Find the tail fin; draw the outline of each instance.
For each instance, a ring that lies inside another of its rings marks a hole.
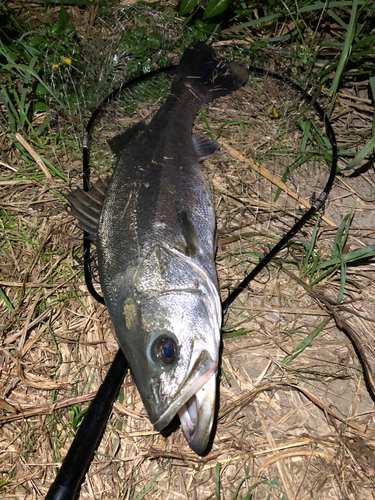
[[[237,63],[231,63],[227,65],[214,59],[214,52],[211,47],[202,42],[194,42],[183,53],[177,72],[178,79],[176,85],[182,82],[191,89],[200,98],[203,103],[207,103],[219,97],[230,93],[245,84],[248,79],[249,73],[245,67]]]

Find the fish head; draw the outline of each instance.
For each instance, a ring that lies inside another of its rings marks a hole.
[[[219,354],[221,313],[220,302],[216,286],[209,282],[186,262],[173,258],[167,261],[171,264],[164,268],[163,276],[155,272],[156,264],[149,266],[154,257],[148,255],[147,269],[141,266],[133,283],[133,288],[124,301],[121,317],[115,326],[117,336],[129,363],[132,375],[154,428],[159,431],[166,427],[177,414],[180,418],[183,432],[190,447],[197,453],[203,453],[207,445],[212,427],[215,411],[216,384]],[[168,256],[158,249],[157,261]],[[168,267],[171,271],[171,281],[167,279],[168,275]],[[152,276],[148,271],[151,267],[153,271]]]

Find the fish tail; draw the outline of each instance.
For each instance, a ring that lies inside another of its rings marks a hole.
[[[249,73],[248,69],[237,63],[233,63],[225,64],[215,59],[213,48],[202,42],[194,42],[184,52],[177,71],[177,78],[176,86],[182,83],[204,103],[208,103],[217,98],[228,94],[245,84],[249,77]],[[174,90],[172,86],[172,95]]]

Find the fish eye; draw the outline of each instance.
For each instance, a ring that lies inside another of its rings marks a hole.
[[[159,345],[157,353],[158,357],[165,363],[168,364],[172,362],[176,359],[178,350],[175,342],[173,338],[167,337],[163,337],[160,342]]]
[[[161,367],[164,367],[164,369],[172,368],[174,362],[178,359],[179,353],[179,345],[177,340],[173,334],[167,331],[161,332],[154,332],[152,341],[149,345],[148,352],[148,358]]]

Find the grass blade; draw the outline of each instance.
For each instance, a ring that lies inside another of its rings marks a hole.
[[[354,168],[360,164],[366,157],[370,155],[375,148],[375,112],[374,114],[372,124],[372,137],[366,145],[359,151],[355,157],[343,170]],[[373,75],[369,80],[371,91],[372,91],[373,99],[375,99],[375,78]]]
[[[357,14],[358,0],[353,0],[352,4],[351,13],[349,24],[346,35],[344,44],[334,78],[331,87],[329,91],[329,95],[331,96],[335,95],[343,73],[351,52],[352,43],[354,39],[357,19]]]
[[[350,163],[344,168],[341,170],[343,171],[355,168],[356,167],[368,156],[370,155],[375,148],[375,136],[373,136],[365,146],[361,149]],[[374,115],[374,123],[375,121],[375,113]]]
[[[7,307],[12,314],[13,314],[15,310],[14,308],[7,297],[4,293],[0,287],[0,297],[4,302]]]
[[[319,228],[320,219],[319,215],[316,221],[311,239],[311,241],[310,245],[307,250],[304,260],[303,265],[303,270],[306,270],[309,261],[313,252]]]
[[[269,22],[274,21],[283,15],[281,14],[283,13],[275,13],[277,14],[272,14],[259,19],[255,19],[251,21],[238,25],[228,29],[224,30],[225,33],[227,33],[235,31],[242,30],[242,29],[256,26],[260,24],[265,24]]]
[[[159,478],[160,474],[164,471],[168,464],[170,460],[171,459],[167,459],[162,465],[154,476],[148,483],[141,493],[137,496],[136,500],[140,500],[145,496],[152,486],[153,483]]]
[[[314,339],[320,332],[324,327],[330,320],[330,318],[326,318],[321,322],[319,326],[304,339],[296,348],[292,350],[291,354],[285,357],[281,362],[281,366],[285,367],[303,351]]]
[[[342,260],[341,263],[341,268],[340,285],[337,300],[337,304],[340,304],[344,294],[346,281],[347,273],[347,266],[344,260]]]
[[[215,470],[215,491],[216,499],[219,500],[220,500],[220,471],[221,463],[219,462],[217,462]]]

